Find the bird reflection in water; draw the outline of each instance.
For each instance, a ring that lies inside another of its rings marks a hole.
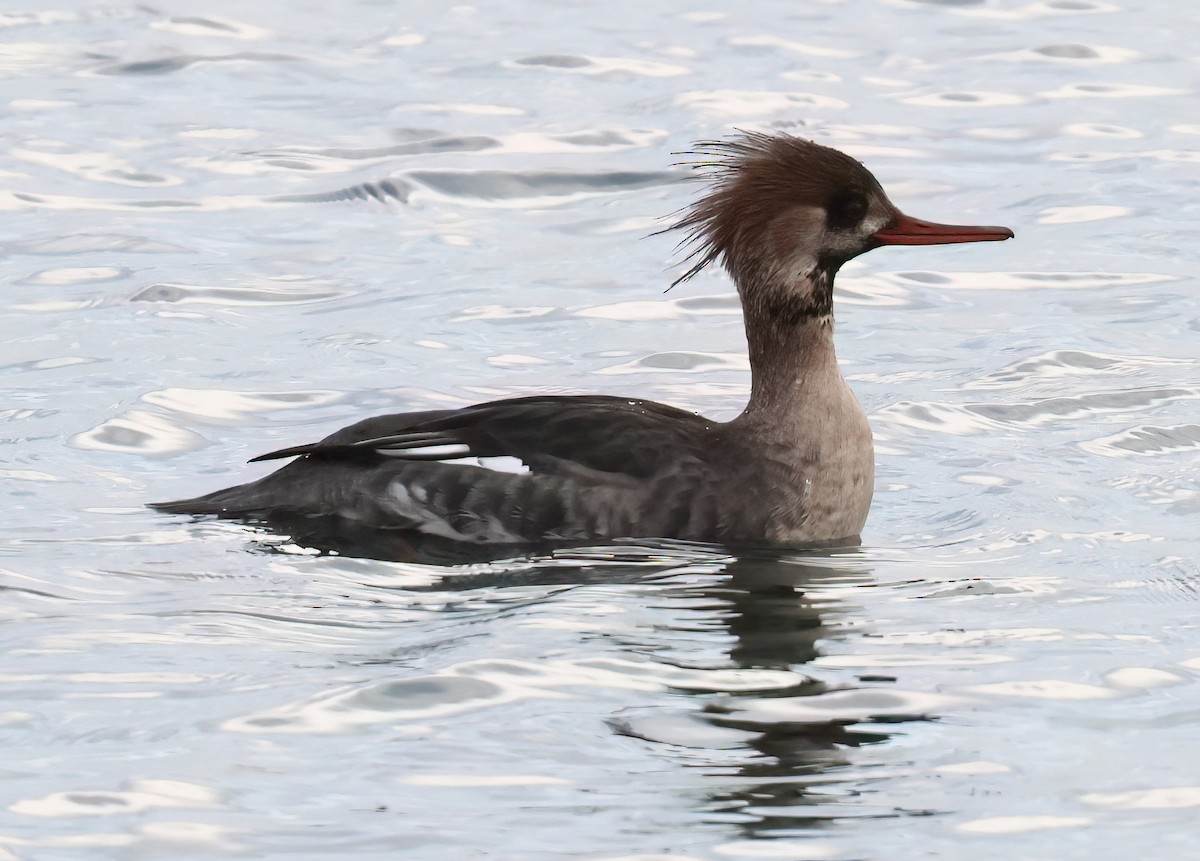
[[[934,718],[910,697],[891,691],[893,677],[863,674],[850,681],[826,682],[812,665],[825,643],[862,635],[854,606],[844,597],[848,588],[871,584],[871,572],[853,545],[819,549],[738,548],[665,541],[603,544],[585,547],[494,547],[371,529],[353,530],[342,519],[308,520],[270,524],[271,534],[289,533],[286,544],[263,534],[261,548],[272,553],[305,552],[424,565],[443,575],[412,592],[456,592],[559,585],[636,584],[655,588],[654,624],[623,628],[611,637],[625,654],[647,658],[669,669],[772,671],[791,680],[758,687],[740,685],[672,688],[679,709],[659,705],[622,710],[606,720],[613,733],[651,746],[657,755],[692,769],[701,768],[712,781],[696,813],[704,819],[736,826],[749,839],[810,832],[837,819],[923,815],[928,811],[868,806],[854,789],[864,779],[854,751],[863,746],[887,742],[894,724]]]

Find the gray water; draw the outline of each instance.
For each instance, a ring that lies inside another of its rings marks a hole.
[[[1196,561],[1200,497],[1197,14],[1195,4],[1121,0],[664,3],[104,3],[60,1],[0,10],[3,302],[3,648],[0,859],[350,858],[355,859],[1057,859],[1200,858],[1200,581]],[[749,390],[737,301],[717,271],[663,294],[681,267],[668,236],[647,237],[695,193],[670,153],[737,128],[789,130],[847,150],[866,162],[907,212],[927,219],[1012,226],[1012,243],[875,251],[844,270],[838,300],[840,358],[877,431],[879,487],[861,549],[837,554],[737,556],[707,546],[610,547],[464,565],[400,563],[325,554],[244,526],[156,515],[142,503],[206,491],[266,472],[247,457],[322,435],[363,415],[537,392],[629,393],[731,418]]]

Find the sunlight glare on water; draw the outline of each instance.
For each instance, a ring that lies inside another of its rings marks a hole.
[[[0,184],[5,265],[2,558],[6,757],[0,859],[352,858],[357,859],[1004,859],[1183,858],[1196,851],[1200,782],[1194,757],[1200,651],[1196,525],[1200,514],[1200,402],[1195,40],[1200,18],[1190,4],[977,0],[708,4],[233,4],[220,0],[175,7],[69,1],[0,11],[0,84],[7,130]],[[737,300],[725,275],[712,270],[664,295],[683,263],[659,228],[696,193],[677,153],[737,128],[790,131],[843,149],[867,163],[899,205],[919,218],[1012,226],[1016,242],[877,251],[848,265],[839,279],[839,356],[877,434],[878,492],[860,551],[748,554],[672,543],[576,549],[538,557],[402,560],[385,537],[355,556],[321,554],[299,536],[154,514],[142,506],[263,475],[249,456],[315,439],[362,416],[522,394],[587,391],[647,397],[730,419],[750,390]]]

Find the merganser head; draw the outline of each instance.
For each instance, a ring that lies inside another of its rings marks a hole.
[[[719,258],[738,286],[748,312],[765,305],[768,313],[796,319],[831,313],[833,276],[843,263],[871,249],[885,245],[923,245],[1005,240],[1014,236],[1009,228],[944,225],[915,219],[900,212],[865,166],[842,152],[787,134],[749,133],[729,140],[697,143],[695,153],[706,158],[694,165],[710,174],[714,180],[710,191],[693,204],[674,227],[689,231],[682,244],[694,246],[690,256],[695,262],[675,283],[687,280]]]

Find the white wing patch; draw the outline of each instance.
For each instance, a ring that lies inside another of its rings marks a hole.
[[[448,459],[445,463],[480,467],[492,471],[517,475],[528,474],[532,471],[520,458],[513,456],[496,456],[494,457],[467,457]]]
[[[528,474],[532,471],[519,457],[511,456],[479,457],[470,455],[470,448],[464,444],[449,444],[445,445],[403,449],[392,449],[382,448],[377,450],[380,455],[399,458],[411,458],[416,455],[425,458],[435,458],[449,465],[475,466],[497,472],[516,475]]]
[[[401,458],[410,458],[416,454],[423,457],[448,458],[453,458],[469,454],[470,450],[466,444],[446,444],[448,445],[430,446],[418,448],[398,449],[378,448],[377,452],[385,456]]]

